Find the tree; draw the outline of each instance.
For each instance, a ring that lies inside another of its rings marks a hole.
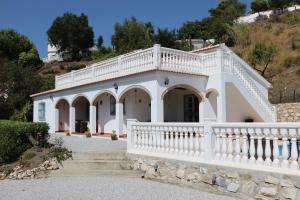
[[[14,63],[18,64],[23,67],[32,67],[36,68],[40,67],[42,62],[41,61],[37,50],[33,43],[25,36],[20,34],[14,30],[12,29],[7,29],[3,30],[0,30],[0,56],[6,58]]]
[[[274,9],[279,8],[283,8],[284,6],[288,6],[292,4],[293,0],[269,0],[270,2],[271,9],[272,8]]]
[[[257,71],[261,72],[261,76],[265,76],[265,73],[277,52],[276,47],[272,45],[267,45],[263,43],[257,43],[253,49],[250,55],[250,61],[251,63]],[[258,65],[262,65],[262,69],[260,69],[256,66]]]
[[[50,44],[54,45],[58,48],[60,52],[67,51],[71,53],[72,59],[76,59],[80,58],[80,52],[88,51],[88,49],[94,45],[94,33],[92,27],[90,27],[88,21],[88,17],[82,13],[82,14],[78,16],[74,14],[70,13],[65,13],[64,15],[55,19],[50,27],[47,32]]]
[[[120,53],[125,53],[134,50],[149,47],[153,45],[154,34],[154,30],[153,26],[150,22],[146,23],[140,22],[134,17],[132,17],[129,19],[126,18],[122,24],[120,23],[116,23],[114,27],[114,33],[111,38],[112,45],[117,52]]]
[[[253,0],[251,3],[251,10],[254,12],[258,12],[259,14],[259,12],[268,10],[270,8],[269,1],[267,0]]]
[[[155,35],[155,42],[162,45],[162,46],[170,48],[177,48],[176,44],[176,40],[177,38],[175,30],[168,30],[167,28],[163,29],[158,28],[157,33]]]
[[[225,1],[221,1],[216,8],[213,8],[209,10],[211,17],[215,18],[215,19],[224,23],[233,24],[234,20],[235,20],[239,17],[245,14],[246,10],[246,4],[239,2],[239,0],[223,0]]]
[[[103,46],[103,37],[100,35],[97,40],[97,45],[98,49],[101,49]]]

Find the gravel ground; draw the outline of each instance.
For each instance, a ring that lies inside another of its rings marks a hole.
[[[22,180],[8,180],[0,181],[0,199],[3,200],[66,200],[113,200],[161,200],[159,199],[168,200],[190,200],[194,199],[201,200],[233,200],[236,198],[222,196],[182,187],[150,181],[141,179],[121,177],[105,176],[103,177],[55,177],[44,179]]]
[[[64,139],[66,147],[74,152],[83,152],[110,151],[122,150],[126,151],[126,141],[122,140],[113,141],[109,138],[90,138],[75,136],[65,136],[62,134],[51,134],[51,139],[53,139],[56,137],[61,137]]]

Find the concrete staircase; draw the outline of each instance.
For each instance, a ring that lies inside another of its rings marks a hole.
[[[112,175],[116,176],[137,177],[141,177],[141,173],[137,171],[130,170],[128,162],[125,155],[125,151],[116,151],[114,152],[110,151],[108,152],[73,152],[73,160],[71,159],[63,162],[59,170],[51,172],[49,176],[99,176]]]

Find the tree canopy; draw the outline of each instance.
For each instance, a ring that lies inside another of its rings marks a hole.
[[[50,27],[47,32],[48,37],[50,44],[55,46],[61,51],[69,51],[72,55],[73,59],[78,58],[81,51],[86,51],[94,45],[94,33],[92,28],[88,22],[88,18],[84,13],[78,16],[74,14],[70,13],[65,13],[64,15],[55,19]]]
[[[117,52],[124,53],[137,49],[139,49],[149,47],[153,45],[154,33],[154,29],[152,23],[148,22],[146,23],[138,21],[135,17],[131,17],[130,19],[126,18],[123,23],[116,23],[114,27],[114,32],[112,36],[111,37],[111,42],[113,47]]]
[[[254,12],[259,12],[268,10],[270,8],[270,4],[269,0],[253,0],[251,3],[251,10]]]
[[[41,64],[41,60],[40,60],[38,52],[34,44],[25,36],[20,34],[14,30],[12,29],[3,29],[5,30],[0,30],[0,57],[4,57],[10,61],[14,63],[18,64],[23,67],[31,67],[38,68]]]

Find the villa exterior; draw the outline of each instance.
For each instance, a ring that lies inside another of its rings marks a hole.
[[[115,130],[117,134],[126,134],[127,119],[135,119],[141,122],[203,122],[207,121],[216,122],[274,122],[276,118],[275,108],[268,102],[268,89],[271,85],[247,64],[222,43],[212,47],[201,49],[191,52],[186,52],[162,47],[158,45],[148,49],[140,50],[98,63],[92,65],[83,69],[57,76],[55,80],[55,89],[37,94],[32,95],[34,102],[34,122],[43,121],[48,123],[50,127],[50,132],[84,132],[88,130],[93,134],[111,133]]]
[[[280,173],[299,176],[300,123],[276,123],[276,108],[268,102],[268,95],[269,83],[226,46],[222,44],[211,47],[188,52],[165,48],[158,45],[148,49],[140,50],[95,64],[80,70],[57,76],[55,82],[55,89],[38,94],[32,95],[34,102],[34,122],[48,122],[51,132],[83,133],[88,130],[94,135],[116,133],[120,135],[127,134],[127,153],[179,160],[213,165]]]
[[[55,89],[33,95],[34,103],[34,121],[46,121],[50,127],[50,132],[67,131],[71,133],[89,131],[93,133],[111,133],[114,129],[118,135],[126,132],[126,119],[136,119],[141,122],[202,122],[206,121],[225,122],[273,122],[276,118],[275,108],[268,101],[268,93],[269,83],[224,45],[219,45],[205,49],[188,52],[165,48],[156,45],[152,48],[137,51],[95,64],[91,66],[56,77],[55,84]]]

